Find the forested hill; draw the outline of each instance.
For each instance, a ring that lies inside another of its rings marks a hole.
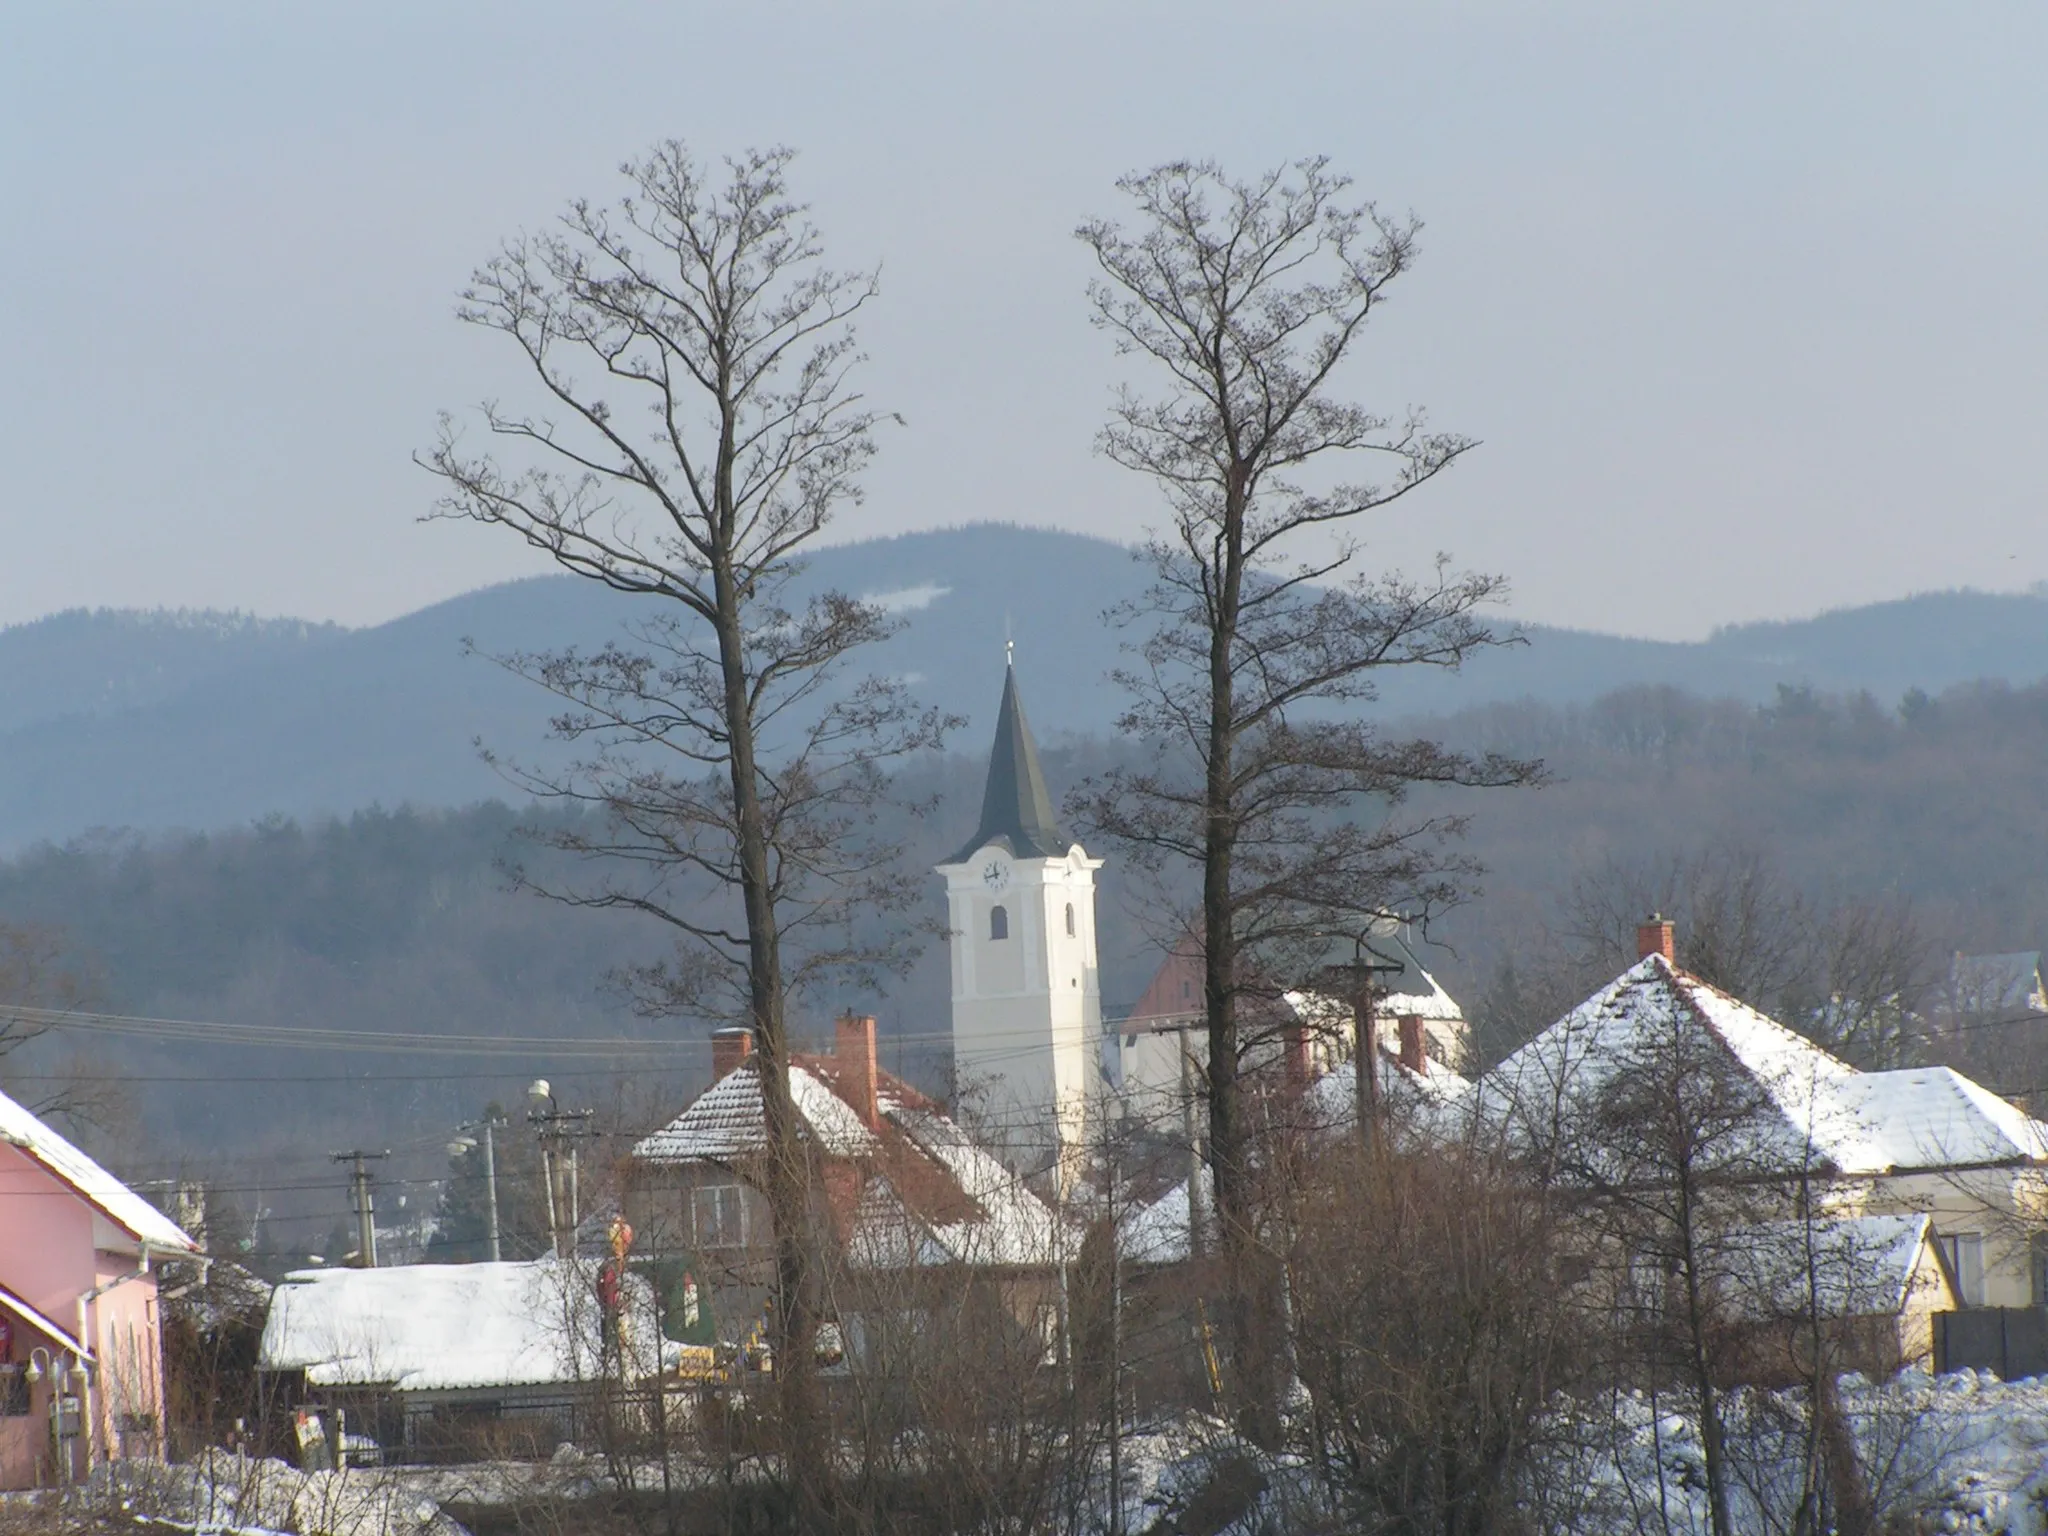
[[[106,827],[203,829],[247,825],[267,815],[342,815],[370,805],[457,806],[503,792],[473,744],[527,757],[542,753],[548,705],[531,687],[463,649],[465,636],[490,654],[612,639],[634,604],[565,576],[482,589],[375,628],[353,630],[228,615],[69,613],[0,631],[0,850]],[[972,751],[984,741],[998,692],[1004,637],[1014,636],[1033,723],[1044,738],[1109,734],[1121,702],[1106,677],[1122,637],[1103,623],[1104,610],[1137,590],[1144,572],[1125,547],[1077,535],[992,524],[822,549],[805,580],[884,600],[907,619],[905,632],[871,657],[874,669],[911,678],[926,700],[968,718],[958,744]],[[1382,703],[1387,714],[1445,713],[1521,697],[1563,706],[1636,683],[1676,685],[1697,694],[1765,703],[1781,685],[1873,694],[1889,708],[1913,687],[1932,693],[1980,677],[2025,683],[2048,674],[2048,598],[1945,592],[1791,622],[1731,627],[1698,644],[1669,644],[1532,626],[1527,646],[1486,655],[1463,675],[1394,680]]]
[[[1528,943],[1574,877],[1610,858],[1632,861],[1741,845],[1758,851],[1793,885],[1822,895],[1911,899],[1933,952],[2048,948],[2048,689],[1972,685],[1900,709],[1797,691],[1766,707],[1704,700],[1673,690],[1632,689],[1583,706],[1486,706],[1436,723],[1449,740],[1546,756],[1557,782],[1541,790],[1466,794],[1455,808],[1474,812],[1468,848],[1490,867],[1483,896],[1444,925],[1432,964],[1463,999],[1479,999],[1499,958]],[[274,823],[213,834],[89,841],[0,860],[0,921],[57,929],[107,1011],[271,1026],[587,1037],[652,1032],[677,1042],[670,1073],[639,1073],[655,1113],[672,1111],[705,1072],[705,1021],[637,1021],[601,986],[608,969],[655,954],[661,936],[631,916],[574,911],[507,890],[499,869],[517,818],[501,805],[455,811],[370,813],[313,825]],[[157,1146],[361,1145],[447,1123],[550,1073],[593,1098],[612,1080],[593,1063],[362,1056],[140,1044],[81,1037],[92,1072],[121,1080]],[[948,988],[944,945],[938,945],[883,999],[822,996],[808,1001],[799,1028],[825,1040],[834,1009],[857,1002],[879,1011],[886,1064],[943,1088]],[[917,766],[905,794],[937,799],[936,811],[901,825],[902,877],[937,917],[943,890],[930,868],[974,821],[983,764],[958,755]],[[1108,852],[1100,911],[1104,998],[1111,1007],[1134,1000],[1158,960],[1156,941],[1139,920],[1125,862]],[[1127,750],[1117,743],[1070,741],[1043,754],[1056,795]],[[289,1081],[252,1089],[249,1077]]]

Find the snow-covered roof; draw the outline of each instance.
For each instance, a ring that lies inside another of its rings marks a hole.
[[[0,1141],[15,1146],[136,1240],[164,1252],[198,1252],[198,1244],[177,1225],[76,1146],[6,1094],[0,1092]]]
[[[1816,1315],[1829,1318],[1895,1315],[1907,1303],[1916,1272],[1928,1254],[1932,1220],[1924,1213],[1830,1218],[1808,1224],[1793,1220],[1765,1224],[1732,1232],[1739,1255],[1738,1292],[1745,1310],[1756,1315],[1789,1318]]]
[[[297,1271],[275,1288],[258,1363],[269,1371],[301,1370],[314,1385],[381,1385],[397,1391],[557,1385],[595,1378],[603,1357],[603,1312],[597,1301],[593,1265],[544,1257],[533,1261]],[[644,1355],[641,1371],[651,1370],[656,1331],[650,1294],[643,1281],[629,1275],[626,1288],[634,1318],[627,1332]]]
[[[1401,1063],[1395,1053],[1382,1047],[1378,1059],[1381,1100],[1398,1114],[1420,1112],[1431,1115],[1460,1102],[1473,1083],[1437,1060],[1427,1057],[1419,1074]],[[1327,1129],[1342,1129],[1356,1124],[1359,1083],[1354,1060],[1318,1077],[1307,1089],[1304,1100],[1316,1123]]]
[[[1115,1227],[1120,1257],[1130,1262],[1157,1264],[1180,1263],[1189,1256],[1190,1211],[1187,1179],[1183,1179],[1150,1203],[1132,1208],[1120,1214]],[[1196,1175],[1205,1209],[1213,1210],[1213,1178],[1208,1166],[1201,1167]]]
[[[902,1211],[917,1218],[939,1262],[1003,1266],[1032,1266],[1056,1263],[1061,1255],[1053,1210],[1001,1161],[974,1142],[960,1125],[929,1106],[884,1092],[878,1096],[881,1113],[924,1156],[932,1160],[967,1203],[963,1209],[928,1208],[920,1217],[916,1198],[896,1186],[905,1182],[885,1160],[875,1182],[886,1185]]]
[[[1722,1054],[1762,1091],[1747,1137],[1728,1137],[1729,1155],[1790,1168],[1808,1164],[1851,1175],[2037,1162],[2048,1156],[2048,1127],[1946,1067],[1862,1073],[1763,1014],[1654,954],[1631,968],[1479,1079],[1468,1100],[1481,1119],[1540,1137],[1547,1127],[1598,1105],[1626,1071],[1666,1050]]]
[[[1846,1172],[1910,1171],[2038,1161],[2048,1157],[2048,1127],[1961,1074],[1943,1066],[1856,1074],[1837,1088],[1851,1129],[1834,1151],[1836,1163]]]
[[[885,1071],[876,1073],[877,1125],[871,1129],[838,1089],[838,1069],[831,1057],[808,1057],[790,1065],[791,1091],[805,1134],[828,1155],[857,1164],[860,1175],[841,1214],[852,1260],[872,1266],[938,1263],[1029,1266],[1057,1261],[1054,1213],[1021,1179],[928,1100]],[[766,1148],[758,1062],[749,1058],[717,1082],[668,1125],[637,1143],[634,1160],[656,1166],[698,1162],[730,1164]]]
[[[750,1058],[717,1082],[668,1125],[637,1142],[631,1155],[638,1161],[657,1164],[698,1161],[727,1161],[759,1153],[767,1145],[758,1061]],[[789,1071],[791,1094],[803,1131],[830,1156],[857,1157],[875,1150],[876,1139],[855,1110],[842,1099],[820,1077],[800,1064],[791,1064]]]

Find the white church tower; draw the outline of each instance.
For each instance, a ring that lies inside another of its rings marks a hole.
[[[1064,833],[1054,815],[1011,666],[1006,674],[978,829],[955,856],[936,868],[947,880],[952,966],[952,1021],[956,1086],[975,1105],[992,1143],[1002,1146],[1020,1172],[1053,1171],[1064,1181],[1074,1178],[1085,1143],[1088,1099],[1101,1032],[1093,873],[1102,866]]]

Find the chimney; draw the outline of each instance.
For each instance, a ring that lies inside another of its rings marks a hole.
[[[1637,927],[1638,959],[1647,959],[1653,954],[1661,954],[1667,961],[1675,964],[1675,926],[1673,922],[1654,912]]]
[[[1427,1073],[1427,1059],[1423,1021],[1420,1015],[1403,1015],[1398,1019],[1399,1053],[1400,1065],[1418,1076]]]
[[[743,1027],[728,1027],[715,1030],[711,1035],[713,1082],[721,1081],[735,1070],[752,1054],[753,1040],[751,1030]]]
[[[858,1015],[848,1011],[837,1018],[835,1059],[842,1075],[842,1090],[868,1129],[878,1129],[880,1120],[877,1091],[876,1019],[870,1015]]]

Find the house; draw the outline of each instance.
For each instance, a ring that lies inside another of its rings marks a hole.
[[[181,1228],[21,1104],[0,1093],[0,1490],[30,1488],[83,1478],[100,1461],[163,1456],[163,1359],[156,1265],[164,1259],[198,1254],[198,1245]]]
[[[1439,1117],[1454,1115],[1472,1086],[1469,1081],[1426,1053],[1422,1033],[1411,1026],[1403,1035],[1399,1049],[1381,1045],[1375,1090],[1390,1133],[1399,1139],[1425,1138],[1440,1134]],[[1205,1165],[1197,1175],[1195,1208],[1190,1210],[1188,1179],[1182,1177],[1159,1194],[1120,1211],[1115,1224],[1119,1258],[1138,1266],[1178,1265],[1188,1260],[1195,1226],[1208,1227],[1213,1198],[1210,1172]],[[1354,1063],[1343,1063],[1322,1073],[1301,1090],[1277,1084],[1287,1104],[1281,1121],[1293,1135],[1315,1138],[1355,1134],[1357,1126],[1360,1079]]]
[[[581,1432],[596,1386],[607,1379],[639,1380],[653,1373],[662,1354],[650,1290],[629,1275],[614,1305],[607,1304],[600,1265],[552,1256],[529,1261],[302,1270],[290,1274],[274,1289],[257,1362],[283,1409],[318,1413],[325,1432],[374,1441],[384,1457],[411,1459],[546,1454]]]
[[[2044,987],[2039,951],[1953,956],[1945,1004],[1951,1023],[1992,1021],[2019,1022],[2031,1016],[2048,1015],[2048,987]]]
[[[1928,1366],[1935,1358],[1936,1318],[1959,1306],[1952,1271],[1937,1245],[1932,1220],[1926,1215],[1837,1217],[1819,1222],[1781,1221],[1738,1232],[1729,1247],[1737,1258],[1737,1311],[1748,1326],[1741,1376],[1750,1382],[1786,1386],[1806,1378],[1814,1321],[1821,1324],[1841,1366],[1880,1380],[1908,1365]]]
[[[813,1161],[814,1221],[832,1244],[836,1309],[857,1336],[859,1313],[873,1305],[914,1306],[922,1274],[943,1285],[970,1279],[1021,1327],[1045,1332],[1057,1290],[1052,1274],[1069,1244],[1053,1209],[998,1157],[925,1096],[877,1066],[874,1018],[849,1014],[838,1019],[833,1054],[796,1054],[788,1073],[805,1149]],[[747,1031],[734,1029],[714,1035],[714,1083],[674,1120],[633,1147],[626,1210],[668,1296],[686,1282],[705,1296],[719,1343],[736,1348],[758,1329],[772,1288],[773,1256],[763,1163],[767,1147],[759,1067]]]
[[[1398,1058],[1406,1048],[1453,1072],[1469,1058],[1469,1028],[1457,1003],[1420,962],[1408,924],[1385,917],[1360,941],[1346,941],[1303,967],[1312,979],[1307,986],[1244,996],[1239,1005],[1248,1069],[1284,1072],[1298,1087],[1355,1058],[1356,1000],[1342,991],[1342,978],[1358,963],[1366,967],[1375,1036],[1382,1050]],[[1170,952],[1128,1015],[1110,1024],[1109,1074],[1130,1117],[1162,1126],[1176,1119],[1179,1107],[1198,1094],[1207,1062],[1203,961],[1198,937],[1188,934]]]
[[[1468,1133],[1500,1138],[1521,1155],[1549,1159],[1576,1132],[1582,1140],[1634,1066],[1661,1054],[1685,1061],[1694,1082],[1720,1071],[1755,1094],[1736,1124],[1722,1128],[1704,1175],[1780,1187],[1829,1218],[1924,1217],[1963,1307],[2048,1305],[2037,1236],[2048,1226],[2048,1126],[1948,1067],[1861,1072],[1789,1029],[1674,964],[1671,924],[1653,919],[1639,934],[1640,961],[1475,1082],[1460,1113]],[[1579,1165],[1597,1172],[1605,1149],[1578,1146]]]

